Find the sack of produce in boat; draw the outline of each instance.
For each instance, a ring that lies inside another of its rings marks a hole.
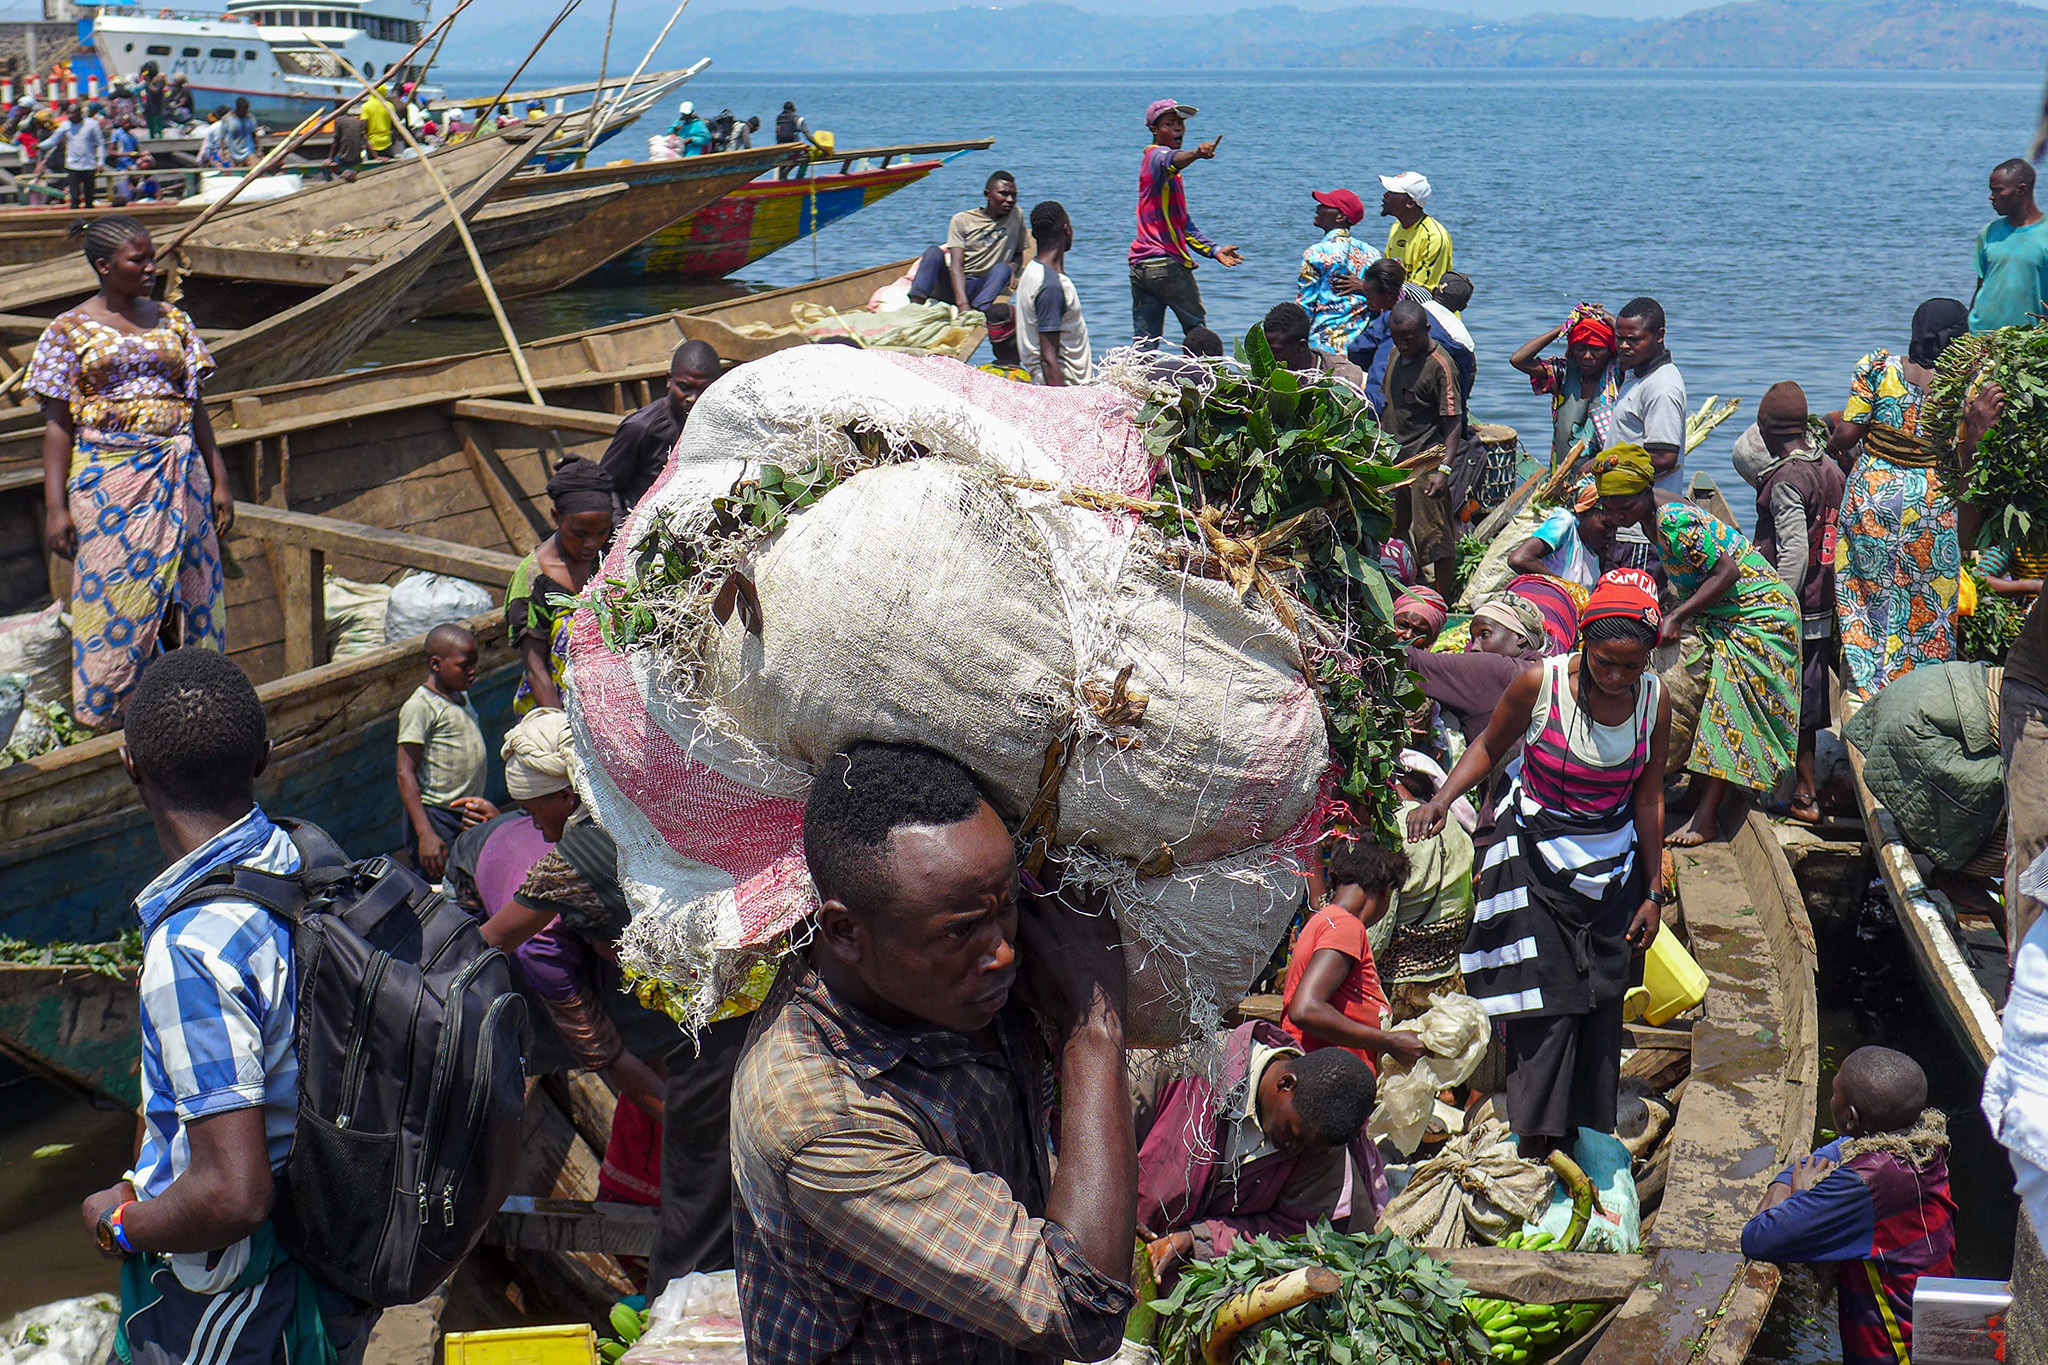
[[[816,907],[803,862],[799,820],[812,771],[860,740],[919,743],[956,757],[975,772],[1026,851],[1050,852],[1068,879],[1105,891],[1125,939],[1132,976],[1132,1039],[1164,1044],[1207,1034],[1265,964],[1301,897],[1302,854],[1323,829],[1332,749],[1315,668],[1348,669],[1353,736],[1394,716],[1398,675],[1336,623],[1312,619],[1310,574],[1280,547],[1321,511],[1314,504],[1260,544],[1212,509],[1210,542],[1160,530],[1184,510],[1174,443],[1190,431],[1122,387],[1048,389],[1017,385],[948,360],[807,346],[735,369],[701,398],[661,480],[636,509],[598,578],[597,604],[573,618],[568,697],[585,765],[582,792],[619,846],[621,878],[637,912],[620,945],[627,969],[696,1021]],[[1367,423],[1348,492],[1379,509],[1388,466]],[[1220,488],[1248,453],[1226,443],[1207,472]],[[1322,399],[1290,383],[1290,396],[1304,413]],[[1369,699],[1384,682],[1384,715]]]
[[[100,1365],[112,1354],[119,1317],[119,1300],[109,1294],[95,1294],[24,1309],[0,1326],[0,1365]]]
[[[1548,1167],[1522,1160],[1506,1121],[1489,1117],[1447,1142],[1438,1154],[1417,1168],[1407,1186],[1387,1204],[1381,1215],[1379,1229],[1394,1232],[1418,1244],[1440,1249],[1493,1244],[1522,1227],[1548,1204],[1556,1179]]]
[[[25,699],[28,703],[58,703],[69,707],[71,699],[72,642],[68,619],[62,612],[62,603],[53,602],[49,607],[0,619],[0,673],[19,673],[26,676]],[[5,732],[0,732],[0,742],[5,742]]]
[[[337,661],[373,651],[386,643],[388,605],[394,590],[390,584],[363,583],[338,577],[329,569],[324,580],[323,602],[329,661]]]
[[[416,572],[407,575],[391,591],[384,618],[383,643],[390,644],[418,637],[445,623],[460,622],[493,611],[494,602],[488,589],[467,580],[435,573]]]

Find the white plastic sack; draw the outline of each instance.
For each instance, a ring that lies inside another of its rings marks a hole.
[[[1302,677],[1298,640],[1260,604],[1247,605],[1221,583],[1170,569],[1131,514],[1070,496],[1067,490],[1142,497],[1153,464],[1132,421],[1136,400],[1114,389],[1045,390],[1010,384],[955,362],[813,346],[785,351],[728,372],[702,397],[662,479],[636,509],[599,576],[626,577],[639,539],[657,517],[682,530],[708,524],[710,502],[763,465],[866,464],[740,558],[761,604],[760,634],[737,611],[721,625],[696,616],[665,644],[612,654],[588,613],[578,614],[570,645],[570,707],[585,765],[585,796],[620,846],[622,879],[637,913],[620,946],[628,967],[679,988],[730,982],[747,949],[766,946],[815,908],[797,828],[810,773],[834,752],[862,739],[923,743],[957,757],[980,776],[1013,826],[1034,802],[1049,747],[1071,735],[1053,843],[1075,879],[1108,889],[1133,970],[1132,1043],[1161,1045],[1207,1035],[1270,954],[1294,907],[1328,752],[1317,696]],[[1127,668],[1126,697],[1143,699],[1137,718],[1110,705],[1116,678]],[[881,454],[856,457],[852,426],[882,437]]]
[[[672,1280],[650,1307],[643,1333],[621,1358],[628,1365],[744,1365],[747,1359],[735,1271],[729,1270],[707,1273],[691,1273]]]
[[[24,710],[29,679],[24,673],[0,673],[0,736],[11,736]]]
[[[1534,530],[1554,509],[1536,507],[1532,501],[1510,517],[1492,541],[1455,605],[1457,610],[1470,611],[1479,603],[1503,590],[1516,573],[1509,563],[1509,555],[1533,534]]]
[[[26,675],[26,700],[34,703],[57,702],[69,707],[71,696],[72,644],[69,619],[62,611],[62,603],[54,603],[38,611],[0,618],[0,673],[20,673]]]
[[[110,1357],[118,1320],[118,1300],[104,1293],[50,1303],[20,1312],[0,1326],[0,1365],[100,1365]]]
[[[494,605],[490,592],[479,584],[451,576],[429,573],[411,573],[392,588],[384,619],[384,643],[391,644],[421,636],[441,624],[460,621],[492,611]]]
[[[335,576],[330,572],[324,581],[323,607],[327,630],[328,658],[337,661],[373,651],[385,643],[388,604],[394,590],[390,584],[362,583]]]
[[[1431,1008],[1403,1028],[1418,1032],[1428,1052],[1404,1072],[1389,1064],[1379,1079],[1377,1101],[1367,1129],[1370,1137],[1387,1140],[1405,1155],[1414,1153],[1435,1110],[1436,1096],[1443,1089],[1468,1081],[1484,1055],[1490,1034],[1489,1020],[1475,1000],[1455,993],[1430,995]]]

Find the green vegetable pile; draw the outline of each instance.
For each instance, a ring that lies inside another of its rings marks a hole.
[[[1976,581],[1977,605],[1974,613],[1959,617],[1959,657],[1965,661],[1979,661],[2002,665],[2010,647],[2023,629],[2031,599],[2015,599],[1993,593],[1987,585],[1984,575],[1974,568],[1966,566],[1965,571]]]
[[[1540,1360],[1583,1336],[1602,1315],[1602,1305],[1591,1303],[1552,1305],[1524,1304],[1490,1298],[1468,1297],[1463,1305],[1489,1341],[1489,1356],[1508,1365],[1524,1365],[1533,1359]],[[1517,1232],[1499,1242],[1499,1246],[1537,1250],[1556,1249],[1549,1234]]]
[[[1940,357],[1917,422],[1920,436],[1936,448],[1938,480],[1948,496],[1981,508],[1985,515],[1979,544],[2003,543],[2036,550],[2048,545],[2048,462],[2042,456],[2048,449],[2048,326],[2017,326],[1959,337]],[[1989,380],[1998,382],[2005,394],[2003,415],[1985,432],[1968,474],[1962,471],[1958,449],[1961,421],[1968,399]]]
[[[1193,571],[1213,571],[1243,589],[1268,595],[1276,582],[1315,618],[1300,628],[1322,693],[1340,791],[1364,825],[1392,838],[1397,802],[1390,787],[1408,713],[1422,700],[1404,666],[1392,625],[1394,587],[1375,557],[1360,551],[1362,543],[1384,539],[1393,529],[1388,489],[1407,476],[1395,464],[1396,446],[1381,433],[1363,399],[1339,380],[1289,371],[1275,362],[1261,330],[1254,327],[1238,347],[1240,366],[1216,368],[1209,393],[1184,381],[1176,398],[1148,403],[1137,416],[1149,450],[1165,462],[1150,496],[1164,507],[1144,517],[1153,529],[1184,546]],[[1254,546],[1257,575],[1247,575],[1241,555]]]
[[[128,929],[116,941],[90,944],[59,942],[39,945],[22,939],[0,935],[0,962],[31,966],[81,966],[100,974],[118,978],[130,975],[140,966],[143,953],[142,935],[139,929]]]
[[[1239,1334],[1234,1343],[1235,1359],[1260,1365],[1401,1365],[1478,1365],[1489,1360],[1492,1344],[1466,1311],[1464,1282],[1450,1275],[1445,1267],[1390,1232],[1363,1236],[1338,1233],[1326,1221],[1285,1242],[1265,1236],[1235,1241],[1226,1255],[1185,1267],[1171,1296],[1153,1305],[1160,1319],[1159,1349],[1165,1365],[1198,1365],[1219,1307],[1264,1281],[1308,1266],[1326,1266],[1341,1278],[1338,1292],[1271,1317]]]
[[[21,717],[40,716],[45,723],[38,741],[17,740],[0,747],[0,770],[65,746],[83,742],[95,737],[95,732],[77,722],[70,711],[58,702],[28,702]],[[27,732],[18,724],[17,733]]]

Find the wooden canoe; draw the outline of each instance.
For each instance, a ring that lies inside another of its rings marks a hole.
[[[1632,1026],[1625,1075],[1640,1077],[1677,1101],[1673,1126],[1638,1165],[1637,1181],[1645,1211],[1643,1255],[1623,1255],[1466,1248],[1432,1250],[1478,1295],[1531,1303],[1597,1302],[1611,1307],[1593,1333],[1555,1358],[1570,1365],[1733,1365],[1745,1357],[1775,1297],[1780,1271],[1741,1256],[1740,1229],[1775,1174],[1814,1143],[1819,1059],[1814,943],[1799,890],[1769,822],[1753,813],[1731,841],[1677,853],[1679,896],[1666,930],[1683,934],[1712,982],[1704,1005],[1663,1027]],[[516,1253],[648,1255],[654,1243],[654,1210],[581,1198],[521,1196],[509,1200],[486,1233],[486,1243]],[[1277,1008],[1276,998],[1248,1000],[1247,1014]]]
[[[1994,924],[1966,924],[1946,895],[1926,885],[1913,852],[1901,834],[1897,820],[1864,782],[1864,756],[1852,745],[1845,745],[1868,843],[1924,993],[1957,1047],[1981,1075],[1998,1049],[2002,995],[1994,998],[1993,989],[2002,989],[2005,977],[2006,947]],[[1844,700],[1844,720],[1858,708]]]
[[[353,184],[338,182],[216,218],[188,239],[167,271],[166,290],[201,328],[223,333],[209,340],[218,369],[212,383],[222,390],[327,373],[342,366],[370,337],[404,319],[399,312],[415,285],[454,241],[454,224],[424,164],[412,158]],[[47,321],[96,292],[98,278],[83,257],[0,270],[0,339],[32,345]],[[527,138],[492,135],[431,154],[464,217],[473,215],[529,154]]]
[[[620,284],[649,275],[711,281],[725,276],[919,180],[942,166],[949,153],[990,148],[993,138],[851,150],[811,163],[806,177],[759,181],[737,188],[715,203],[656,233],[597,273],[596,279]],[[819,172],[836,161],[837,172]]]
[[[746,185],[762,172],[799,161],[796,148],[771,144],[762,148],[656,162],[634,162],[514,176],[496,189],[494,206],[511,204],[531,196],[552,196],[581,190],[617,188],[624,190],[581,219],[574,231],[554,235],[530,249],[490,264],[491,282],[502,298],[532,297],[566,287],[672,225]],[[436,311],[465,311],[484,307],[482,290],[473,281],[436,305]]]

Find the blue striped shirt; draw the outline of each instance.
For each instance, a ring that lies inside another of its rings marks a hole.
[[[248,900],[227,896],[165,913],[180,893],[216,868],[239,864],[279,873],[295,871],[301,860],[288,835],[254,806],[249,814],[171,866],[146,888],[135,904],[146,937],[140,988],[142,1046],[141,1087],[145,1132],[133,1179],[139,1199],[161,1196],[191,1162],[186,1122],[262,1105],[271,1167],[279,1170],[290,1150],[296,1115],[298,1066],[294,1047],[295,1004],[290,926]]]

